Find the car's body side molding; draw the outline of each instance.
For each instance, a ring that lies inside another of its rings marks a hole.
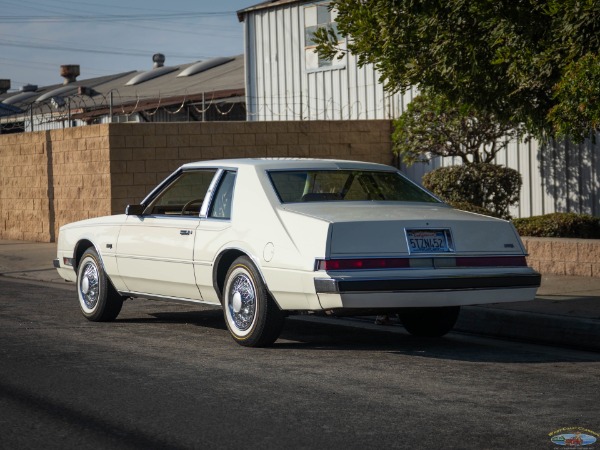
[[[147,293],[138,292],[122,291],[118,291],[120,295],[125,296],[123,297],[142,298],[152,300],[175,302],[190,304],[189,303],[209,305],[216,306],[222,306],[218,303],[197,299],[182,298],[178,297],[156,295]]]

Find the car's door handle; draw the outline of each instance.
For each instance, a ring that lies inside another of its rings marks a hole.
[[[193,234],[191,230],[180,230],[180,235],[184,235],[185,236]]]

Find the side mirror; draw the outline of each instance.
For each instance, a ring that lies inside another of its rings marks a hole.
[[[136,204],[130,205],[132,204],[126,206],[125,213],[127,215],[134,215],[138,216],[143,215],[144,210],[145,206],[140,204]]]

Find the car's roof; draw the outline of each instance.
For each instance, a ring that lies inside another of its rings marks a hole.
[[[228,159],[201,161],[189,163],[182,166],[183,169],[189,169],[209,167],[239,168],[244,167],[254,167],[266,170],[297,169],[323,169],[336,170],[343,169],[366,170],[397,170],[393,167],[387,165],[367,162],[343,160],[325,159],[295,158],[243,158],[239,159]]]

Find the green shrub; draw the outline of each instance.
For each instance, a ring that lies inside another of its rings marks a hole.
[[[489,215],[510,219],[509,208],[518,202],[522,181],[521,176],[516,170],[493,164],[482,163],[438,168],[424,175],[422,180],[424,186],[443,200],[453,205],[462,204],[469,204],[487,211]]]
[[[523,236],[544,237],[579,238],[588,239],[600,239],[600,218],[584,214],[566,213],[553,213],[545,215],[518,219],[514,219],[513,222],[519,234]]]

